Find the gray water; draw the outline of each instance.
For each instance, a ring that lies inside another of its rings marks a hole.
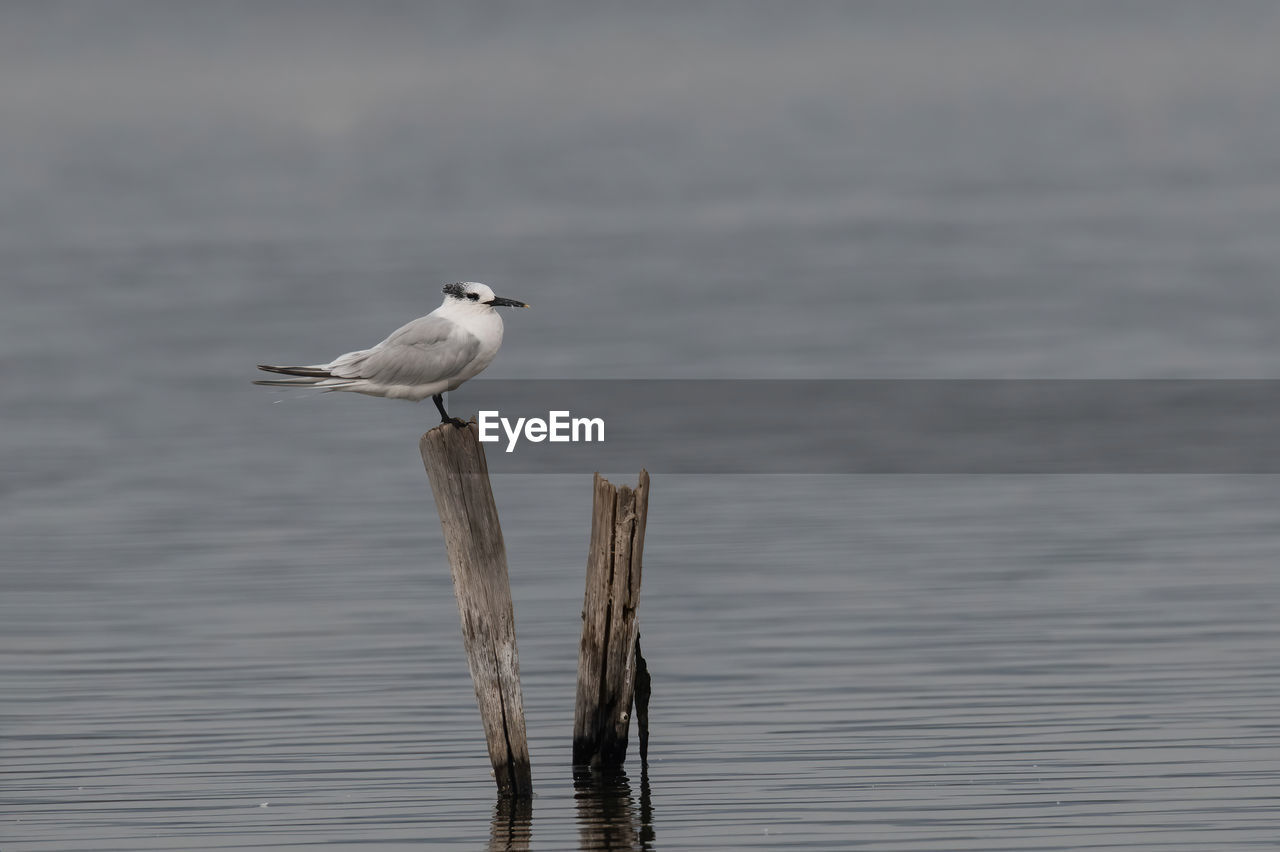
[[[1280,11],[1270,2],[875,3],[646,6],[86,2],[0,6],[0,591],[0,849],[19,850],[362,848],[1274,849],[1280,793],[1279,485],[1273,476],[703,476],[670,474],[655,456],[640,628],[654,683],[650,764],[609,783],[574,785],[569,740],[590,494],[586,476],[494,472],[514,591],[536,796],[527,810],[496,803],[462,648],[443,544],[415,443],[436,418],[430,407],[351,396],[285,396],[249,386],[257,362],[315,362],[370,343],[436,305],[443,282],[479,279],[535,308],[512,314],[492,378],[1276,378],[1280,256]],[[673,434],[683,448],[715,435]]]

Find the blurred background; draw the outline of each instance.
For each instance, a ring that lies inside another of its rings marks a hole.
[[[1267,0],[1125,0],[803,3],[19,2],[0,4],[0,725],[0,841],[6,849],[272,848],[324,843],[480,847],[513,842],[495,806],[440,534],[415,442],[436,419],[431,408],[345,395],[287,397],[249,386],[257,363],[313,363],[371,343],[438,304],[443,283],[478,279],[534,308],[507,316],[507,343],[485,376],[500,378],[1275,378],[1280,311],[1280,7]],[[605,797],[574,790],[567,763],[591,483],[582,477],[495,475],[514,588],[538,797],[515,842],[538,848],[1060,848],[1079,845],[1222,850],[1273,840],[1280,631],[1274,477],[664,476],[655,457],[641,631],[654,678],[652,763]]]

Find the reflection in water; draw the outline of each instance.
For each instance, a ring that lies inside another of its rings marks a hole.
[[[605,772],[574,768],[575,800],[579,824],[580,850],[594,852],[605,850],[653,850],[653,811],[646,767],[642,766],[638,809],[633,799],[628,777],[623,771]]]
[[[510,797],[500,796],[495,807],[491,825],[491,834],[488,848],[489,852],[527,852],[530,847],[532,800],[528,797]]]

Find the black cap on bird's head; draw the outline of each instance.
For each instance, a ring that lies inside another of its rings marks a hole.
[[[488,286],[477,282],[459,282],[446,285],[442,288],[442,292],[449,298],[495,307],[501,306],[520,307],[530,307],[525,303],[511,299],[496,296]]]

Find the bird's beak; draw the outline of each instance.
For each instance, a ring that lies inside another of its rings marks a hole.
[[[529,308],[528,304],[516,300],[495,296],[493,299],[485,303],[485,304],[495,307],[503,306]]]

